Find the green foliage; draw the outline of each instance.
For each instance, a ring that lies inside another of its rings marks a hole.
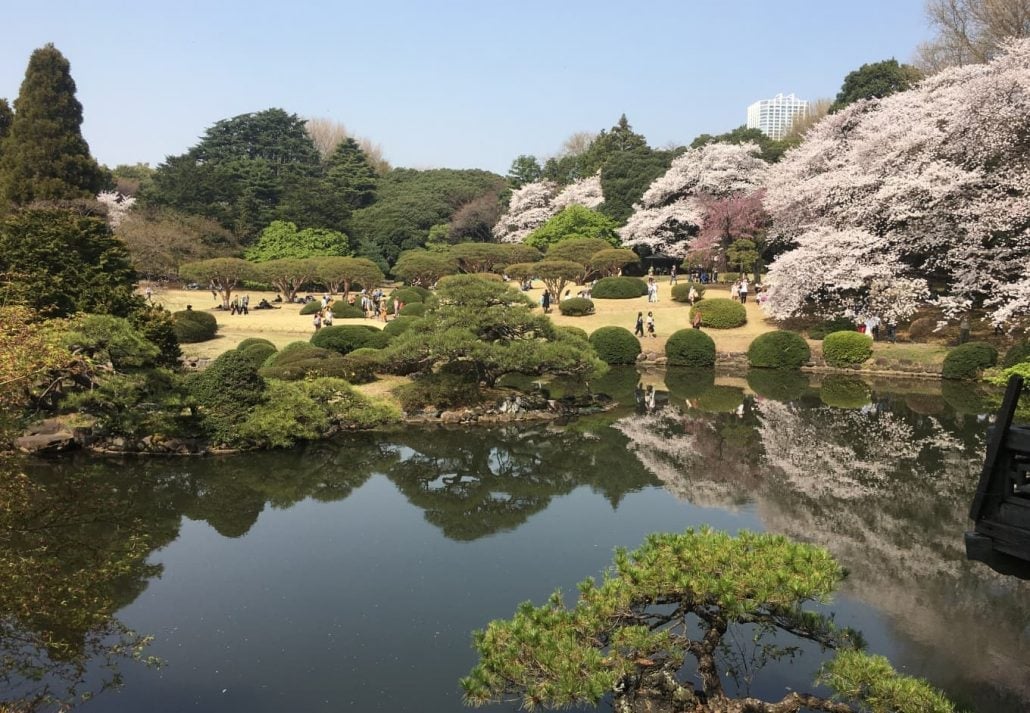
[[[424,302],[425,298],[421,292],[409,287],[405,287],[394,290],[391,294],[390,297],[396,301],[402,302],[405,304],[420,303]]]
[[[381,368],[381,350],[367,347],[357,349],[345,355],[343,361],[344,378],[351,384],[359,384],[368,383],[375,380],[375,375]]]
[[[809,380],[807,375],[792,369],[754,369],[747,372],[747,384],[758,396],[777,401],[786,402],[795,401],[803,397],[809,389]]]
[[[301,308],[299,314],[302,316],[309,316],[321,311],[322,309],[322,305],[321,301],[316,299],[305,303]]]
[[[632,213],[634,204],[639,203],[644,193],[654,180],[665,174],[668,169],[675,154],[670,151],[653,150],[645,146],[632,150],[622,150],[611,153],[601,168],[601,184],[604,200],[599,210],[620,225],[624,223]]]
[[[691,324],[695,316],[699,311],[702,316],[702,326],[717,329],[727,329],[743,326],[747,321],[746,309],[743,305],[733,300],[724,298],[710,298],[696,302],[690,311]]]
[[[425,250],[411,250],[401,253],[393,269],[394,275],[407,283],[424,287],[431,286],[444,276],[453,274],[458,271],[457,262],[448,255],[430,252]]]
[[[425,287],[418,285],[407,285],[404,289],[412,290],[418,293],[421,297],[421,302],[426,303],[433,296],[433,292]]]
[[[67,329],[63,335],[63,344],[70,350],[81,354],[97,364],[110,363],[118,371],[155,366],[160,352],[159,348],[144,337],[127,319],[105,315],[78,315],[69,322]]]
[[[799,334],[784,329],[765,333],[753,340],[747,352],[749,365],[753,367],[779,369],[798,369],[812,358],[809,346]]]
[[[600,238],[573,238],[547,245],[546,260],[563,260],[575,262],[585,266],[589,265],[594,255],[603,250],[614,250],[609,242]]]
[[[846,409],[857,409],[869,404],[871,399],[871,389],[865,382],[856,377],[843,374],[831,374],[824,379],[820,387],[820,399],[829,406]]]
[[[234,435],[234,442],[248,447],[267,448],[288,448],[301,441],[316,440],[339,429],[371,428],[400,420],[399,415],[394,408],[383,402],[375,401],[357,392],[346,382],[340,379],[323,377],[302,381],[273,381],[269,384],[266,400],[254,408],[241,423]]]
[[[1008,368],[1023,362],[1030,361],[1030,341],[1021,341],[1013,345],[1007,350],[1001,363],[1002,366]]]
[[[266,384],[246,355],[238,351],[230,350],[219,356],[203,371],[193,376],[187,383],[190,399],[198,408],[210,433],[218,442],[230,444],[236,442],[236,425],[245,420],[253,409],[264,401]]]
[[[715,366],[716,350],[714,341],[710,336],[699,330],[693,329],[682,329],[675,332],[668,338],[665,349],[668,366],[675,366],[701,368],[709,368]]]
[[[276,348],[271,344],[253,343],[245,347],[241,345],[237,347],[237,351],[243,354],[254,367],[255,369],[259,369],[271,356],[277,352]]]
[[[337,300],[331,304],[330,310],[335,318],[346,319],[362,318],[365,316],[363,311],[360,306],[350,304],[344,300]],[[319,304],[316,300],[315,305]]]
[[[635,265],[639,263],[639,256],[631,250],[626,248],[606,248],[593,253],[589,259],[588,266],[591,270],[605,277],[617,276],[622,269],[630,265]]]
[[[435,169],[422,171],[413,169],[392,169],[380,179],[377,191],[378,199],[373,205],[353,212],[351,223],[353,232],[362,242],[361,254],[374,260],[378,258],[388,263],[396,262],[402,252],[424,246],[430,229],[435,225],[448,222],[456,209],[485,194],[498,194],[506,188],[506,180],[495,174],[478,170]]]
[[[347,373],[344,357],[334,351],[317,347],[307,342],[293,342],[266,359],[263,367],[259,370],[259,374],[266,379],[293,380],[320,377],[332,377],[345,378]]]
[[[114,237],[105,221],[64,210],[41,208],[31,208],[12,213],[0,221],[0,304],[20,304],[30,307],[43,317],[64,316],[79,312],[127,316],[141,305],[141,299],[133,294],[135,276],[125,246]]]
[[[574,203],[551,218],[542,226],[536,229],[525,238],[524,243],[532,247],[543,249],[566,240],[591,238],[603,240],[612,246],[618,246],[620,242],[616,231],[617,225],[613,220],[598,212]]]
[[[591,290],[592,299],[634,299],[647,294],[647,285],[642,279],[634,277],[606,277],[598,280]]]
[[[513,161],[507,175],[507,179],[513,188],[517,189],[528,183],[534,182],[540,179],[542,175],[542,169],[536,157],[531,155],[527,155],[523,154],[516,157]]]
[[[73,409],[76,413],[92,416],[94,432],[99,435],[139,438],[156,434],[195,436],[196,425],[190,418],[181,416],[184,393],[181,381],[171,370],[156,368],[144,368],[125,373],[99,374],[88,390],[70,392],[61,402],[61,409]]]
[[[228,310],[232,292],[246,280],[252,280],[256,275],[254,265],[248,261],[237,258],[213,258],[206,260],[182,264],[179,268],[179,274],[185,280],[196,282],[202,289],[212,284],[219,293],[222,299],[223,308]]]
[[[740,270],[742,274],[752,269],[760,256],[755,241],[744,238],[735,240],[726,250],[726,257],[727,263]]]
[[[403,306],[399,312],[399,316],[414,317],[420,317],[426,315],[427,308],[425,304],[419,303],[410,303]]]
[[[347,295],[351,289],[356,289],[357,284],[366,289],[373,289],[383,281],[384,275],[378,266],[370,260],[363,258],[329,256],[316,259],[315,274],[319,281],[328,288],[331,293]]]
[[[6,209],[7,204],[24,205],[37,201],[92,198],[110,183],[110,175],[100,167],[90,154],[88,145],[81,134],[82,106],[75,97],[76,85],[71,76],[69,61],[51,44],[32,52],[18,98],[14,102],[14,115],[0,149],[0,206]],[[6,111],[0,119],[6,121]]]
[[[343,325],[337,326],[325,327],[317,331],[311,338],[311,343],[315,346],[334,351],[344,356],[355,349],[367,347],[377,349],[385,347],[389,341],[389,336],[377,328],[365,325]]]
[[[314,258],[276,258],[257,263],[250,268],[249,278],[257,280],[267,285],[271,285],[277,292],[281,293],[286,302],[292,302],[303,285],[310,282],[316,273],[317,263]]]
[[[589,336],[587,332],[579,327],[571,326],[558,326],[556,330],[559,338],[566,336],[585,341],[589,341]]]
[[[324,228],[310,227],[300,230],[294,222],[275,220],[262,230],[256,243],[245,251],[245,256],[248,260],[259,262],[289,258],[304,258],[330,256],[348,256],[352,250],[347,236],[341,232]]]
[[[206,341],[214,338],[218,329],[217,319],[209,313],[192,310],[183,310],[172,314],[172,320],[175,335],[179,343],[193,343]]]
[[[405,412],[414,413],[427,408],[442,410],[475,405],[481,401],[482,395],[477,381],[461,374],[436,373],[422,375],[409,383],[400,385],[392,391],[400,402]]]
[[[406,331],[419,321],[419,316],[403,314],[404,310],[402,310],[402,314],[389,321],[383,328],[383,332],[392,338],[398,336]],[[423,308],[425,305],[416,305]]]
[[[130,313],[129,320],[133,328],[137,330],[141,336],[156,346],[160,351],[154,363],[158,366],[173,368],[178,367],[182,354],[173,319],[171,313],[162,307],[147,304]]]
[[[950,350],[945,358],[942,369],[942,378],[947,379],[959,380],[976,378],[980,371],[993,366],[997,363],[998,353],[996,348],[986,342],[968,342]]]
[[[270,347],[274,350],[276,349],[275,344],[268,339],[251,337],[243,340],[237,345],[236,349],[240,351],[246,350],[248,348],[255,345],[264,345]]]
[[[922,72],[912,65],[900,64],[894,58],[880,62],[864,64],[858,69],[851,72],[846,76],[840,91],[830,108],[831,113],[839,111],[848,105],[864,99],[883,98],[892,94],[910,89],[923,78]]]
[[[808,337],[814,340],[823,340],[829,334],[841,331],[854,331],[856,327],[855,322],[849,318],[845,317],[837,317],[837,318],[826,320],[808,329]]]
[[[634,364],[641,351],[640,341],[627,329],[616,326],[606,326],[596,330],[589,336],[589,342],[601,360],[610,365]]]
[[[733,144],[754,143],[760,147],[760,156],[763,160],[773,163],[777,162],[790,146],[789,142],[772,139],[759,129],[755,128],[750,129],[743,125],[731,131],[720,135],[701,134],[691,142],[690,148],[699,148],[710,143],[729,143]]]
[[[695,300],[702,300],[706,290],[706,286],[699,283],[687,282],[678,283],[672,287],[671,292],[672,299],[675,301],[685,303],[689,302],[689,295],[692,287],[695,292]]]
[[[653,534],[635,551],[616,550],[614,563],[600,582],[589,578],[578,585],[579,600],[570,609],[557,591],[540,607],[523,602],[510,620],[495,620],[472,636],[480,660],[461,684],[467,704],[480,705],[503,700],[520,700],[524,707],[564,708],[598,704],[604,696],[614,694],[613,709],[737,710],[742,701],[731,699],[722,687],[720,649],[739,624],[755,627],[758,646],[764,634],[786,631],[839,653],[820,678],[845,700],[878,712],[951,711],[946,701],[923,683],[897,674],[880,660],[854,651],[857,634],[835,627],[831,616],[809,605],[827,600],[845,574],[827,550],[776,535],[742,532],[735,536],[706,529],[675,534]],[[837,709],[837,701],[790,692],[778,701],[748,701],[748,709]],[[794,651],[762,646],[773,660],[792,655]],[[695,627],[665,626],[689,617],[700,621]],[[681,670],[688,656],[693,665]]]
[[[594,304],[591,299],[573,297],[572,298],[564,299],[559,302],[559,309],[562,314],[568,316],[583,316],[593,314],[595,310]]]
[[[863,363],[871,357],[873,340],[871,336],[852,331],[840,331],[825,335],[823,342],[823,355],[827,365],[835,367],[852,367]]]
[[[366,154],[352,137],[348,137],[338,144],[326,163],[323,182],[330,194],[340,201],[351,211],[370,206],[375,202],[378,179],[374,169]]]

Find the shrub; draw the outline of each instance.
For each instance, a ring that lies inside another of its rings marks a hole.
[[[589,341],[589,336],[587,332],[579,327],[571,326],[557,326],[556,330],[560,339],[564,334],[584,341]]]
[[[908,334],[910,339],[917,340],[922,340],[927,338],[933,334],[937,327],[938,320],[933,317],[921,317],[912,321],[908,328]]]
[[[401,309],[398,316],[407,317],[423,317],[428,309],[424,303],[411,303],[409,304],[405,304]]]
[[[363,310],[358,306],[350,304],[343,300],[336,300],[331,306],[331,311],[334,318],[347,319],[362,318],[365,316]]]
[[[584,316],[594,313],[594,304],[591,299],[576,297],[560,300],[558,307],[561,314],[568,316]]]
[[[402,302],[406,304],[421,303],[425,301],[426,297],[419,291],[409,287],[402,288],[399,288],[392,293],[391,297],[393,300]]]
[[[713,367],[715,363],[716,353],[714,340],[710,336],[699,330],[693,329],[682,329],[673,333],[668,339],[665,349],[668,365],[701,368]]]
[[[1030,361],[1030,342],[1025,341],[1014,344],[1007,350],[1002,361],[1002,366],[1008,368],[1020,363]]]
[[[665,375],[665,385],[671,396],[685,400],[692,400],[697,398],[705,392],[714,387],[715,372],[711,369],[705,369],[669,367]]]
[[[854,331],[856,327],[855,322],[849,318],[843,317],[839,317],[826,320],[808,329],[809,338],[816,340],[822,340],[829,334],[840,331]]]
[[[943,364],[942,375],[943,379],[962,380],[975,378],[982,369],[993,367],[997,363],[998,351],[991,345],[984,342],[970,342],[954,348],[946,356]]]
[[[281,366],[298,359],[309,358],[324,358],[332,355],[331,351],[317,347],[305,341],[292,342],[285,346],[276,354],[271,356],[266,362],[265,366]]]
[[[359,348],[342,357],[344,377],[347,381],[353,384],[361,384],[374,381],[376,373],[380,366],[380,353],[379,349]]]
[[[170,312],[159,306],[148,305],[132,312],[129,316],[129,320],[133,327],[148,341],[157,346],[160,351],[156,359],[157,365],[173,368],[178,367],[182,354],[176,334],[173,318]]]
[[[627,329],[615,326],[606,326],[595,331],[589,336],[589,341],[600,359],[610,365],[625,364],[635,364],[637,356],[641,353],[641,346],[637,338]]]
[[[248,412],[263,400],[266,384],[246,355],[238,351],[230,350],[217,357],[207,369],[191,377],[187,382],[190,399],[200,408],[206,424],[214,437],[221,442],[231,444],[234,440],[234,426],[245,418]]]
[[[690,315],[691,323],[696,312],[700,311],[702,315],[702,326],[712,328],[721,329],[736,328],[744,325],[747,321],[746,310],[743,305],[733,300],[725,298],[713,298],[699,301],[691,308]]]
[[[691,288],[695,289],[697,300],[703,299],[706,289],[704,285],[697,283],[687,282],[685,283],[679,283],[673,286],[671,292],[672,300],[685,303],[689,301],[689,296]]]
[[[419,301],[424,303],[426,301],[433,295],[432,291],[424,287],[417,285],[406,285],[403,289],[407,290],[411,290],[418,293],[421,298]]]
[[[206,341],[215,337],[218,327],[216,318],[212,315],[205,312],[200,312],[192,310],[184,310],[172,314],[173,326],[177,340],[181,343],[193,343]]]
[[[244,351],[254,345],[265,345],[272,348],[274,350],[276,350],[275,344],[269,340],[262,338],[255,338],[251,337],[243,340],[236,347],[237,351]]]
[[[825,336],[823,343],[823,355],[827,364],[834,367],[851,367],[861,364],[871,357],[873,340],[871,336],[852,331],[838,331]]]
[[[261,376],[271,379],[292,380],[304,379],[309,376],[330,376],[343,378],[345,374],[342,356],[333,351],[314,346],[308,342],[294,342],[268,357],[259,372]]]
[[[385,347],[389,341],[389,336],[382,333],[379,329],[365,325],[326,326],[315,333],[311,339],[311,344],[323,348],[332,350],[344,355],[356,349],[364,347],[377,348]]]
[[[482,399],[478,383],[475,379],[470,379],[463,375],[444,373],[434,373],[419,377],[410,383],[401,385],[393,390],[405,411],[410,413],[430,407],[440,410],[477,404]]]
[[[157,346],[144,338],[127,319],[109,315],[93,315],[82,314],[74,316],[68,325],[68,329],[62,336],[62,343],[71,350],[76,351],[100,363],[110,362],[117,371],[150,367],[155,365],[160,352]]]
[[[420,320],[419,317],[402,314],[389,321],[383,328],[382,332],[392,338],[398,336],[408,330],[414,324]]]
[[[841,374],[833,374],[827,376],[823,381],[820,388],[820,398],[826,405],[838,408],[851,409],[860,408],[870,403],[871,391],[868,385],[857,377]]]
[[[254,343],[242,349],[238,347],[237,350],[246,357],[249,362],[257,369],[263,366],[270,356],[276,353],[276,348],[271,344]]]
[[[747,371],[747,384],[759,396],[776,401],[787,402],[798,400],[805,395],[809,387],[809,381],[808,376],[798,371],[787,369],[756,369]]]
[[[320,300],[313,300],[304,304],[300,311],[299,315],[312,315],[322,310],[322,305]]]
[[[596,299],[631,299],[647,295],[647,284],[641,278],[621,276],[617,277],[606,277],[598,280],[591,290],[591,298]]]
[[[748,359],[750,367],[781,369],[797,369],[810,360],[811,354],[810,348],[803,338],[797,333],[785,330],[778,330],[760,335],[750,345],[748,351]]]

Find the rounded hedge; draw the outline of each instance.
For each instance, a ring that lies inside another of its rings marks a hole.
[[[414,291],[418,293],[422,298],[419,302],[425,302],[433,294],[432,291],[424,287],[416,285],[407,285],[402,289]]]
[[[871,336],[852,331],[838,331],[826,335],[823,341],[823,355],[827,365],[835,367],[851,367],[861,364],[871,357],[873,340]]]
[[[871,398],[871,389],[866,383],[856,377],[840,374],[831,374],[824,379],[820,388],[820,398],[826,405],[838,408],[855,409],[868,405]]]
[[[587,298],[575,297],[560,300],[558,305],[560,313],[567,316],[583,316],[593,314],[595,310],[593,301]]]
[[[256,369],[260,367],[267,361],[269,357],[277,352],[276,348],[270,344],[255,343],[243,348],[237,348],[238,351],[242,353],[253,366]]]
[[[317,350],[327,355],[312,356],[308,358],[298,358],[283,364],[271,366],[267,364],[257,372],[262,376],[269,379],[277,379],[285,381],[294,381],[319,377],[330,377],[346,379],[348,372],[347,366],[344,362],[345,357],[326,350]]]
[[[771,400],[783,402],[797,401],[807,393],[809,386],[808,376],[796,370],[784,369],[756,369],[747,371],[747,384],[757,395]]]
[[[342,325],[322,328],[311,337],[311,345],[331,350],[344,355],[361,347],[380,348],[385,347],[389,341],[389,335],[383,334],[378,328],[362,325]]]
[[[647,295],[648,291],[646,283],[642,279],[634,277],[619,276],[615,277],[605,277],[597,281],[591,290],[591,298],[596,299],[631,299]]]
[[[342,357],[342,368],[345,373],[343,378],[353,384],[361,384],[374,381],[376,372],[380,367],[380,350],[370,348],[359,348]]]
[[[843,317],[839,317],[826,320],[808,329],[809,338],[816,340],[822,340],[829,334],[840,331],[854,331],[856,327],[855,322],[849,318]]]
[[[690,314],[691,324],[696,312],[700,311],[702,315],[702,326],[717,329],[727,329],[743,326],[747,321],[746,309],[743,305],[733,300],[725,298],[714,298],[697,301],[691,309]]]
[[[399,312],[398,316],[421,317],[425,315],[427,308],[424,303],[410,303],[403,306]]]
[[[565,335],[586,341],[589,341],[589,336],[587,332],[579,327],[563,325],[556,327],[556,331],[559,336]]]
[[[697,283],[688,282],[684,283],[679,283],[673,286],[671,292],[671,296],[674,301],[686,303],[689,302],[689,294],[692,287],[695,291],[697,300],[703,299],[706,289],[704,285]]]
[[[677,366],[703,368],[713,367],[715,363],[716,353],[714,340],[710,336],[699,330],[693,329],[682,329],[675,332],[668,338],[665,349],[668,366]]]
[[[330,351],[317,347],[306,341],[296,341],[288,344],[281,349],[278,353],[271,356],[265,361],[265,366],[280,365],[287,363],[292,360],[314,356],[321,352],[326,356],[332,355]]]
[[[391,338],[398,336],[408,330],[414,324],[419,321],[419,317],[413,316],[400,315],[386,323],[382,331]]]
[[[177,340],[181,343],[195,343],[209,340],[215,337],[218,329],[217,319],[209,313],[190,310],[183,310],[172,314],[173,327]]]
[[[336,300],[331,306],[331,311],[334,317],[342,319],[364,318],[364,311],[358,306],[350,304],[343,300]]]
[[[970,342],[953,348],[945,358],[942,370],[942,379],[963,380],[975,378],[982,369],[992,367],[997,363],[998,353],[995,347],[985,342]]]
[[[810,360],[811,352],[807,342],[797,333],[785,330],[776,330],[758,336],[750,345],[747,353],[749,366],[759,368],[788,369],[798,369]]]
[[[422,293],[414,289],[407,287],[399,288],[393,291],[391,298],[396,301],[402,302],[406,305],[416,303],[423,303],[426,298]]]
[[[589,341],[600,358],[609,365],[626,364],[635,364],[637,356],[641,353],[641,345],[637,338],[628,330],[622,327],[614,326],[606,326],[595,331],[589,336]]]
[[[322,310],[322,304],[320,300],[312,300],[303,305],[299,313],[301,315],[312,315]]]
[[[252,346],[258,344],[265,345],[271,347],[275,350],[276,348],[274,343],[269,340],[262,338],[255,338],[251,337],[243,340],[237,345],[236,349],[239,351],[243,351]]]
[[[1030,342],[1024,341],[1015,344],[1008,349],[1005,354],[1001,365],[1006,368],[1011,367],[1023,362],[1030,361]]]

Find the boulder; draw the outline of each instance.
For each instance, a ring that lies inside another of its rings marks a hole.
[[[70,450],[78,446],[74,432],[64,424],[54,419],[48,419],[29,428],[24,435],[14,440],[15,447],[26,453],[34,454],[53,453]]]

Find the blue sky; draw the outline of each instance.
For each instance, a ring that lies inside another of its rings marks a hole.
[[[38,0],[4,8],[4,42],[0,44],[0,97],[16,98],[30,52],[50,41],[70,59],[85,117],[83,132],[97,159],[109,165],[145,161],[154,165],[189,148],[213,121],[276,106],[306,117],[328,117],[379,143],[394,166],[480,168],[504,173],[517,154],[551,155],[573,132],[611,127],[622,112],[653,146],[688,143],[699,133],[719,133],[743,124],[748,103],[789,91],[804,98],[833,97],[846,73],[864,63],[889,58],[910,61],[917,44],[929,36],[921,0],[780,0],[595,2],[463,0],[428,2],[360,2],[171,0],[117,4]]]

